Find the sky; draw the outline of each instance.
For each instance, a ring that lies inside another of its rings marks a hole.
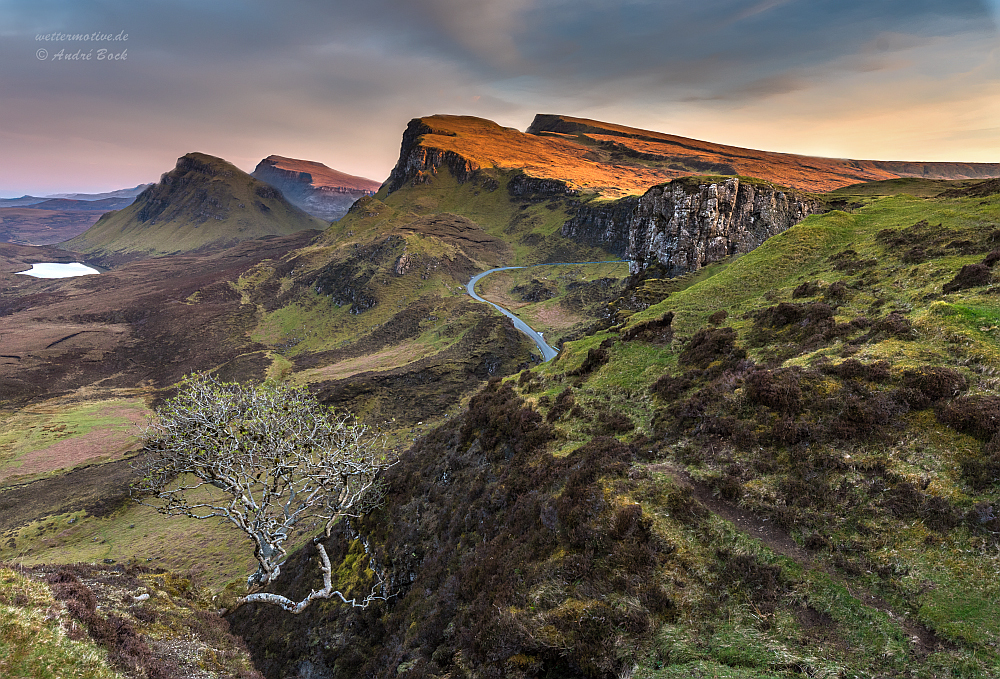
[[[384,181],[398,157],[401,134],[410,118],[438,113],[477,115],[523,131],[537,112],[578,116],[750,148],[857,159],[1000,162],[1000,0],[300,0],[0,0],[0,197],[114,190],[156,180],[184,153],[198,151],[219,156],[250,172],[263,157],[274,154],[321,162],[348,173]]]

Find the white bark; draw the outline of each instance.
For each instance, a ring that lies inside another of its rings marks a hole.
[[[295,602],[281,595],[261,592],[250,594],[237,600],[236,609],[244,604],[258,602],[276,605],[293,614],[297,614],[301,612],[314,601],[320,599],[330,599],[336,596],[344,603],[356,607],[364,608],[374,601],[379,600],[387,600],[388,597],[377,593],[384,583],[382,575],[378,574],[378,581],[373,587],[370,594],[359,601],[357,597],[349,599],[340,591],[332,588],[332,567],[323,544],[317,543],[316,547],[321,557],[324,587],[320,590],[312,590],[309,595],[299,602]]]
[[[318,403],[304,388],[278,384],[252,387],[220,382],[209,376],[197,375],[186,378],[178,395],[165,403],[142,435],[148,455],[142,469],[145,478],[132,487],[137,500],[166,515],[225,519],[237,526],[251,539],[259,569],[247,579],[248,590],[263,587],[277,579],[287,556],[285,544],[294,529],[306,520],[323,524],[327,538],[337,519],[358,517],[379,503],[383,491],[379,473],[396,462],[395,456],[385,451],[382,435]],[[325,567],[325,586],[314,598],[329,598],[337,594],[345,603],[360,604],[331,589],[326,551],[318,544]],[[277,595],[251,594],[255,601],[270,601],[292,611]]]

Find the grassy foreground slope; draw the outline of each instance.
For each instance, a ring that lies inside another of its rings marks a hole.
[[[341,585],[362,588],[368,582],[358,560],[374,559],[390,573],[396,599],[360,612],[325,603],[292,620],[260,607],[241,610],[231,621],[251,643],[259,668],[269,676],[282,676],[305,661],[335,676],[991,677],[1000,675],[998,604],[1000,370],[1000,310],[992,270],[1000,255],[1000,196],[972,189],[940,197],[872,196],[856,211],[813,216],[755,250],[676,289],[648,308],[619,314],[619,324],[567,345],[558,360],[491,384],[471,400],[468,411],[420,439],[391,473],[387,506],[329,541]],[[299,596],[315,585],[312,552],[302,551],[282,589]],[[374,550],[365,557],[352,531],[367,535]]]
[[[32,568],[0,564],[0,671],[5,678],[18,679],[112,679],[129,678],[170,679],[182,677],[260,679],[241,641],[228,633],[228,626],[211,611],[211,602],[187,580],[166,573],[131,565],[127,570],[82,565]]]

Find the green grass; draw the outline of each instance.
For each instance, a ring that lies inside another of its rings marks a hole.
[[[102,401],[78,403],[50,403],[23,409],[10,414],[0,420],[0,471],[5,470],[15,473],[27,454],[47,448],[60,441],[78,439],[98,430],[102,430],[104,436],[117,432],[126,434],[125,438],[113,448],[109,447],[100,454],[87,460],[103,459],[130,449],[135,445],[138,429],[121,411],[131,411],[137,419],[143,419],[148,412],[141,399],[111,399]],[[74,466],[70,464],[62,469]]]
[[[654,424],[664,404],[646,390],[660,375],[684,372],[677,354],[714,311],[725,310],[741,344],[749,340],[756,312],[783,302],[824,302],[822,293],[793,300],[795,287],[815,281],[825,290],[837,280],[848,283],[847,296],[835,301],[837,323],[863,316],[876,320],[897,309],[914,325],[912,337],[885,337],[855,345],[839,340],[797,353],[793,348],[772,366],[813,367],[819,360],[889,361],[894,380],[908,369],[929,364],[957,368],[970,382],[970,393],[1000,394],[1000,300],[993,285],[943,295],[942,288],[965,265],[981,261],[1000,220],[1000,197],[927,200],[913,195],[883,196],[875,189],[856,212],[815,215],[756,249],[688,283],[645,281],[648,293],[667,298],[625,318],[624,328],[674,312],[674,341],[662,346],[617,341],[608,348],[609,361],[581,381],[569,376],[602,341],[618,336],[619,327],[567,343],[557,360],[533,370],[532,379],[511,381],[544,415],[558,394],[570,386],[584,417],[561,416],[550,452],[562,456],[591,439],[592,414],[608,407],[628,415],[637,428],[619,438],[644,441],[641,447],[660,445],[666,458],[697,480],[710,484],[730,465],[752,470],[765,449],[742,450],[723,440],[720,460],[694,454],[709,443],[665,434]],[[830,541],[865,555],[859,575],[841,572],[828,552],[818,552],[811,568],[775,554],[720,520],[694,533],[672,522],[664,497],[651,490],[642,503],[658,531],[687,563],[666,577],[685,582],[680,621],[662,626],[634,676],[791,677],[808,669],[811,676],[880,676],[889,675],[991,677],[999,674],[1000,565],[995,544],[961,525],[942,535],[917,518],[896,518],[880,509],[883,496],[861,494],[863,511],[831,506],[824,520]],[[900,433],[895,439],[822,447],[824,454],[847,462],[829,481],[862,489],[878,466],[949,503],[961,514],[978,502],[1000,503],[996,487],[976,495],[959,476],[962,461],[981,455],[982,443],[940,424],[931,408],[899,415]],[[756,610],[745,600],[719,599],[709,584],[716,548],[754,555],[760,562],[780,566],[787,588],[784,601],[765,627],[755,622]],[[740,507],[767,517],[793,463],[793,450],[774,449],[778,467],[744,482]],[[919,265],[900,261],[908,247],[889,246],[883,230],[900,231],[925,219],[928,223],[938,252]],[[838,645],[820,644],[792,615],[791,603],[827,615]],[[913,642],[900,616],[925,627],[953,646],[914,659]],[[838,254],[851,249],[864,266],[837,270]],[[751,359],[771,360],[775,346],[750,347]],[[948,244],[967,240],[978,243],[972,255]],[[803,542],[812,529],[792,527],[791,536]],[[670,487],[669,478],[654,474],[652,484]],[[840,388],[835,380],[825,387],[834,400]],[[608,489],[617,502],[622,490]]]
[[[163,568],[192,577],[208,588],[219,590],[231,582],[241,583],[256,569],[250,539],[234,526],[214,519],[204,520],[164,517],[151,508],[133,504],[129,504],[108,517],[96,518],[83,512],[55,515],[28,524],[5,534],[0,549],[0,560],[31,565],[51,563],[101,563],[108,558],[119,564],[133,561],[146,565]]]
[[[585,246],[566,239],[560,235],[563,224],[575,211],[560,198],[535,202],[522,202],[512,198],[508,191],[508,185],[515,172],[494,170],[498,187],[492,191],[470,182],[460,184],[446,168],[441,168],[435,176],[426,183],[415,186],[406,186],[386,197],[382,191],[375,196],[395,211],[395,219],[400,219],[400,213],[413,216],[445,212],[460,214],[477,223],[488,233],[502,238],[513,246],[513,258],[503,265],[524,265],[558,261],[598,261],[618,258],[601,248]],[[341,230],[352,228],[352,216],[348,215],[337,228]],[[574,200],[592,201],[597,199],[596,195],[586,195]]]
[[[985,180],[945,180],[914,178],[900,178],[890,180],[861,183],[839,188],[829,193],[829,197],[858,196],[877,197],[904,194],[922,198],[934,198],[947,189],[964,188],[980,183]]]
[[[764,294],[787,286],[803,276],[803,271],[817,269],[822,259],[852,241],[858,230],[858,217],[841,212],[833,212],[820,216],[811,216],[798,225],[770,239],[754,251],[734,260],[729,266],[708,279],[674,293],[665,301],[635,315],[630,319],[630,323],[657,317],[669,309],[675,312],[674,327],[682,332],[690,332],[702,326],[709,315],[719,310],[725,310],[737,320],[741,312],[756,306],[759,300]]]
[[[56,603],[49,588],[42,583],[29,579],[9,568],[0,568],[0,676],[11,678],[40,679],[58,679],[64,677],[79,679],[120,679],[121,675],[110,666],[106,651],[99,648],[89,639],[74,641],[67,636],[63,627],[70,624],[69,615]]]
[[[554,346],[564,338],[578,336],[595,322],[604,319],[608,312],[608,301],[624,283],[629,274],[627,263],[604,263],[563,266],[532,266],[527,268],[496,272],[481,280],[477,287],[477,293],[511,311],[534,329],[544,334],[547,342]],[[526,302],[515,288],[543,284],[553,296],[538,302]]]

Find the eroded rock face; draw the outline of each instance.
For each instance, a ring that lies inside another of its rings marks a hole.
[[[596,207],[582,206],[572,220],[564,224],[561,233],[575,241],[594,246],[602,246],[617,255],[624,257],[628,248],[630,227],[633,215],[640,202],[640,196],[629,196],[622,199]]]
[[[420,143],[420,138],[427,134],[433,134],[434,130],[421,119],[412,119],[403,134],[400,156],[387,181],[389,194],[409,183],[416,185],[424,182],[437,173],[439,167],[446,166],[454,177],[461,183],[467,180],[475,171],[480,169],[479,164],[465,158],[455,152],[428,147]]]
[[[808,196],[765,184],[751,183],[733,178],[720,181],[696,184],[688,180],[680,180],[652,188],[640,198],[628,198],[596,208],[585,208],[563,226],[563,235],[588,244],[601,244],[631,261],[630,267],[634,273],[655,262],[663,265],[671,276],[681,275],[731,255],[750,252],[768,238],[789,228],[809,215],[824,209],[821,202]]]
[[[307,213],[327,221],[335,221],[344,216],[355,201],[364,196],[371,196],[379,189],[379,182],[339,172],[319,163],[272,155],[260,162],[251,175],[279,190],[287,200]]]

